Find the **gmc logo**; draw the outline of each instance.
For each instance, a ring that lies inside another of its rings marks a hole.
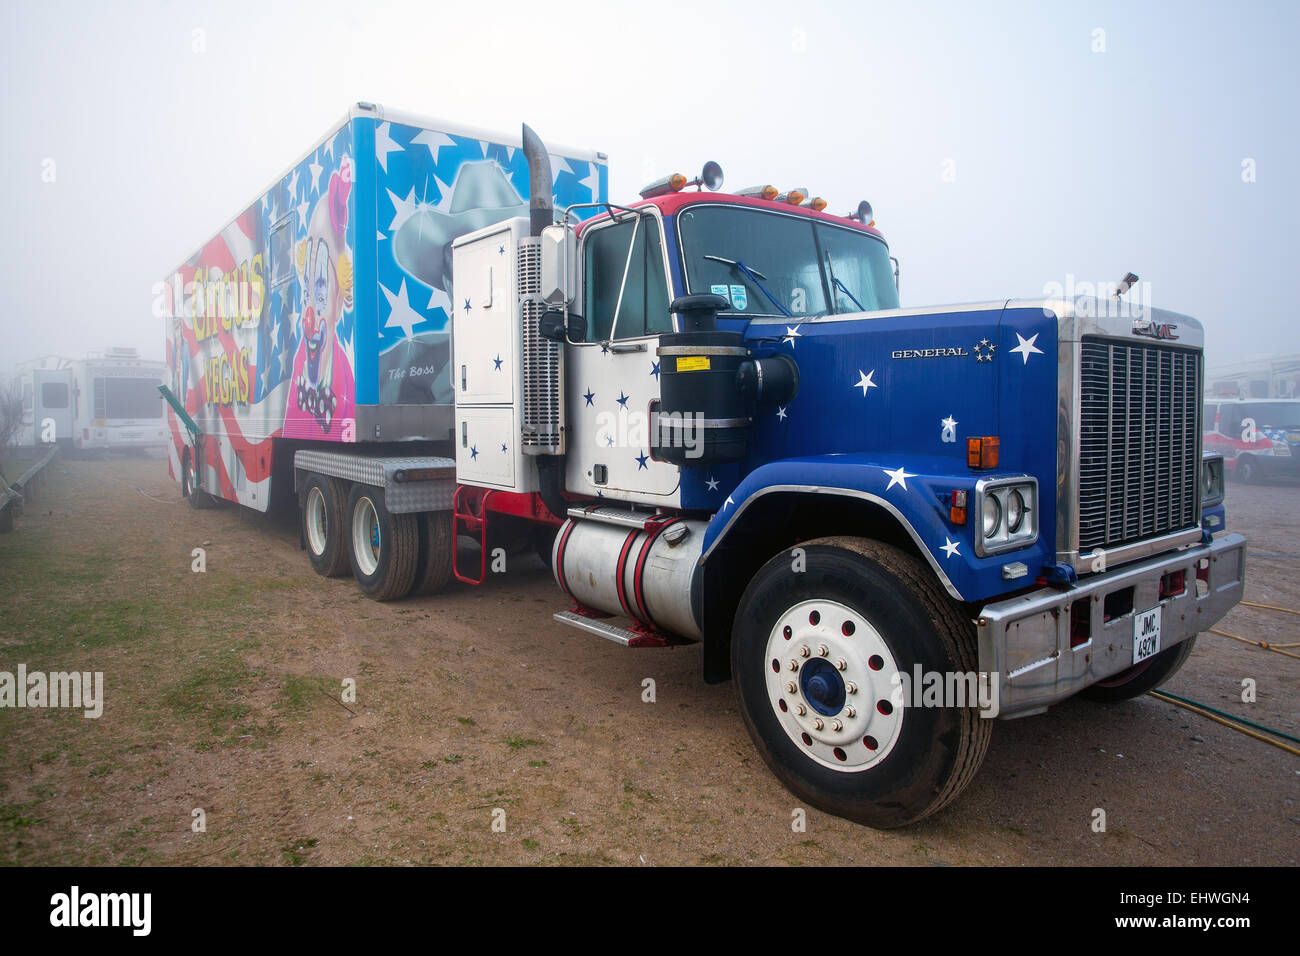
[[[1179,326],[1171,323],[1154,323],[1148,320],[1139,320],[1134,323],[1132,331],[1136,335],[1140,335],[1162,340],[1175,340],[1180,337],[1173,331]]]

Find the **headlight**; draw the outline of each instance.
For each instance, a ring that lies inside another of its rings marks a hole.
[[[1017,476],[1008,478],[982,479],[975,484],[976,505],[981,522],[981,535],[976,537],[975,548],[977,555],[982,557],[1026,547],[1036,541],[1038,536],[1037,517],[1037,480],[1028,476]]]
[[[1025,514],[1025,504],[1022,492],[1013,489],[1007,497],[1007,523],[1008,531],[1014,534],[1021,527]]]
[[[1204,453],[1202,463],[1202,507],[1215,506],[1223,501],[1225,492],[1224,477],[1224,460],[1222,455],[1217,453]]]
[[[985,538],[992,538],[999,529],[1001,522],[1001,507],[997,498],[991,495],[984,498],[982,509],[983,523],[983,533]]]

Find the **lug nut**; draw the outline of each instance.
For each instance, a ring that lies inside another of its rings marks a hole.
[[[818,649],[819,656],[824,657],[828,656],[828,650],[825,644],[821,644]]]
[[[816,718],[813,722],[815,729],[821,731],[824,727],[824,723],[820,718]]]
[[[792,682],[786,682],[785,689],[788,694],[794,694],[796,691],[796,685]]]
[[[810,656],[810,649],[806,646],[801,646],[800,651],[799,649],[800,656],[806,658]]]
[[[836,661],[836,666],[838,670],[843,671],[847,670],[847,665],[845,661],[841,659]]]
[[[788,663],[789,669],[792,671],[798,671],[799,667],[798,661],[794,659],[790,659]]]
[[[845,711],[847,717],[852,718],[856,717],[857,713],[855,708],[851,706],[848,706]]]
[[[832,721],[832,729],[837,732],[843,730],[843,725],[841,721],[837,719]]]
[[[858,690],[857,686],[854,682],[846,682],[846,689],[847,693],[852,694],[856,694]]]
[[[806,714],[806,709],[804,705],[800,704],[796,704],[795,708],[797,715],[802,716]]]

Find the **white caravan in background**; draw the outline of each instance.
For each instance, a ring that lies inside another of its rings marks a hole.
[[[53,355],[19,364],[14,381],[23,403],[23,426],[17,442],[25,446],[56,444],[79,450],[140,450],[166,447],[166,424],[163,401],[156,387],[165,381],[166,363],[141,359],[136,349],[114,348],[75,361]]]

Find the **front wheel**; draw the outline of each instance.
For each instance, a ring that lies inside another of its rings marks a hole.
[[[212,507],[215,502],[211,495],[197,487],[197,468],[194,456],[190,455],[187,451],[182,460],[182,493],[192,508],[201,510]]]
[[[387,510],[383,489],[356,483],[350,493],[348,506],[350,526],[350,556],[353,575],[363,593],[377,601],[387,601],[408,595],[415,580],[419,555],[419,534],[416,516],[412,514],[393,514]]]
[[[796,796],[823,810],[874,827],[897,827],[913,822],[939,810],[965,788],[981,765],[991,734],[991,721],[980,718],[976,643],[973,631],[921,561],[898,549],[866,539],[839,537],[813,540],[776,556],[755,575],[739,604],[732,636],[732,662],[742,714],[758,751],[770,768]],[[910,689],[907,682],[934,673],[946,686],[971,688],[969,699],[921,699],[920,688]]]

